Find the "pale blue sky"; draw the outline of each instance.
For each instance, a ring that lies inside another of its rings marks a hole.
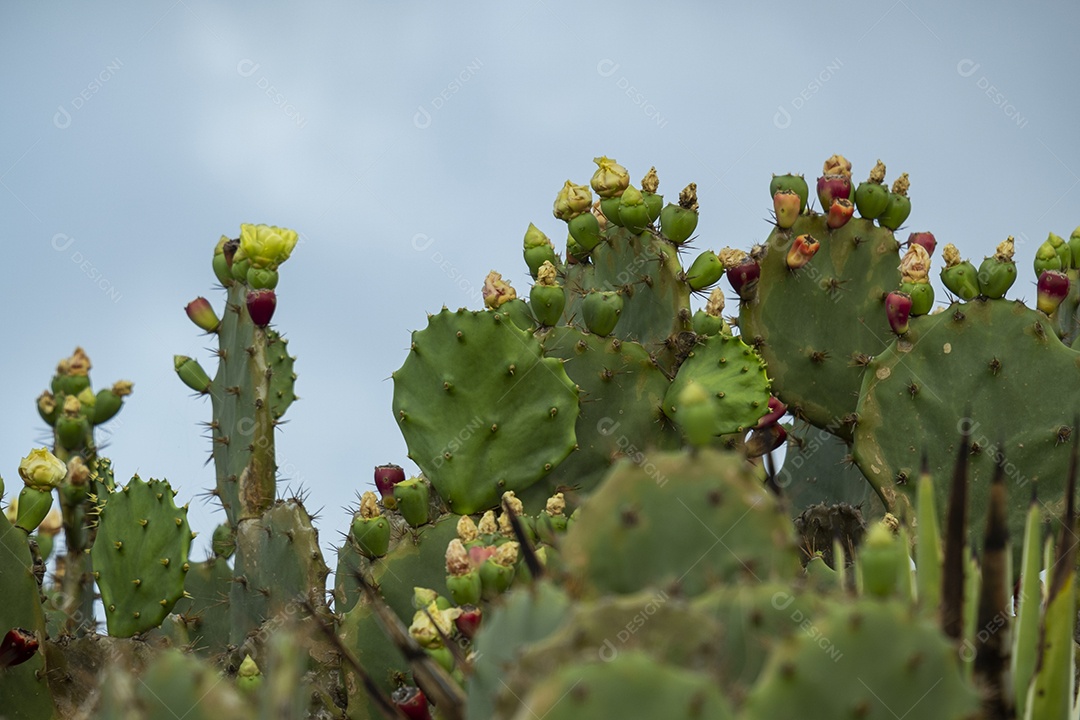
[[[96,387],[131,378],[136,391],[112,425],[109,453],[120,473],[169,478],[187,501],[213,483],[198,422],[209,419],[210,403],[193,399],[171,370],[173,353],[196,355],[213,372],[204,341],[182,310],[198,294],[220,304],[209,262],[215,240],[247,221],[293,227],[304,239],[282,271],[276,322],[298,356],[299,396],[279,437],[278,456],[285,477],[308,488],[327,546],[348,523],[342,507],[369,484],[374,464],[405,461],[405,447],[392,418],[390,373],[403,362],[410,336],[440,305],[480,307],[478,288],[493,267],[527,291],[520,239],[531,221],[559,242],[566,234],[550,207],[564,180],[588,182],[596,155],[617,157],[637,182],[653,163],[670,198],[690,180],[699,183],[701,247],[748,246],[767,237],[769,173],[799,171],[814,179],[829,154],[845,153],[862,181],[877,158],[912,178],[909,230],[930,230],[977,261],[1010,233],[1018,238],[1019,280],[1010,295],[1035,300],[1030,259],[1049,230],[1066,235],[1080,223],[1080,142],[1077,138],[1080,9],[1069,3],[741,3],[727,10],[721,3],[211,3],[200,0],[134,3],[5,3],[0,13],[0,86],[4,100],[0,187],[7,311],[2,316],[5,417],[0,434],[0,475],[17,488],[17,463],[43,435],[33,404],[59,359],[81,344],[93,359]],[[191,524],[207,534],[221,516],[195,501]]]

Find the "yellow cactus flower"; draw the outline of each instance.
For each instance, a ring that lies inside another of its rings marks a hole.
[[[602,156],[593,160],[598,167],[591,180],[591,186],[601,198],[619,197],[628,186],[630,182],[628,171],[613,159]]]
[[[241,224],[241,249],[253,267],[274,270],[289,258],[298,241],[298,235],[295,231],[274,226]]]
[[[48,491],[60,485],[67,473],[67,466],[47,449],[43,447],[31,451],[26,457],[21,460],[18,469],[20,475],[27,486],[39,490]]]
[[[491,271],[486,277],[482,291],[482,295],[486,306],[493,309],[497,309],[506,302],[516,299],[516,291],[509,283],[503,280],[501,274],[495,271]]]
[[[586,186],[575,185],[568,179],[558,194],[554,204],[553,213],[555,217],[568,222],[578,215],[589,210],[593,202],[591,190]]]

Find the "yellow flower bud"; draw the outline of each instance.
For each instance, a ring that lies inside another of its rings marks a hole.
[[[927,283],[930,264],[930,256],[924,247],[912,242],[901,262],[900,268],[903,282],[918,283]]]
[[[366,519],[377,518],[381,514],[378,506],[375,492],[367,491],[362,494],[359,510],[360,517]]]
[[[613,159],[602,156],[593,160],[599,166],[591,180],[591,186],[601,198],[619,197],[629,184],[630,180],[628,172],[625,167],[621,166]]]
[[[588,187],[575,185],[567,179],[562,189],[558,194],[555,202],[553,212],[555,217],[568,222],[575,217],[589,210],[592,204],[592,194]]]
[[[498,528],[493,510],[488,510],[483,515],[478,525],[478,532],[482,535],[488,535],[498,533]]]
[[[43,447],[31,451],[19,464],[19,474],[27,486],[42,491],[48,491],[60,485],[67,473],[67,465]]]
[[[479,533],[476,524],[470,516],[465,515],[460,518],[456,527],[458,537],[464,542],[470,542],[476,539]]]
[[[63,409],[64,414],[70,417],[77,417],[81,410],[81,403],[77,396],[67,395],[64,400]]]
[[[564,494],[560,492],[547,499],[545,509],[548,515],[555,516],[562,515],[565,510],[565,503]]]

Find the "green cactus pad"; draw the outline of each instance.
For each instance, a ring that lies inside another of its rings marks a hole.
[[[577,512],[562,546],[567,567],[573,578],[573,586],[586,595],[633,592],[648,587],[664,589],[673,588],[691,597],[722,581],[760,582],[775,577],[793,577],[798,568],[791,523],[772,494],[765,488],[741,454],[704,449],[694,453],[656,453],[639,465],[623,461],[615,466],[605,481]]]
[[[864,518],[879,517],[885,513],[884,504],[874,485],[870,483],[855,464],[849,446],[839,438],[823,429],[815,427],[797,419],[789,428],[786,454],[783,464],[777,472],[775,481],[790,504],[791,511],[795,514],[812,505],[823,503],[829,505],[845,503],[860,509]]]
[[[578,448],[549,475],[529,491],[528,496],[537,496],[540,505],[560,486],[574,486],[586,492],[595,487],[617,457],[624,455],[638,459],[655,450],[676,449],[679,445],[679,435],[663,416],[661,404],[670,382],[639,344],[581,332],[572,327],[560,326],[539,336],[546,356],[565,360],[564,367],[570,379],[579,387],[581,406],[576,427]]]
[[[225,718],[240,720],[253,720],[256,716],[253,708],[230,682],[222,682],[220,675],[214,668],[195,658],[175,650],[165,650],[153,660],[139,678],[132,678],[128,671],[119,667],[111,667],[102,682],[102,699],[94,716],[110,720],[130,720],[148,718],[183,718],[187,720],[218,720]]]
[[[663,409],[667,416],[679,424],[678,406],[680,394],[690,382],[696,382],[718,399],[714,406],[713,435],[743,432],[754,426],[768,410],[769,382],[765,366],[760,357],[738,337],[720,335],[701,338],[680,367],[664,398]]]
[[[530,334],[516,327],[500,312],[444,311],[430,317],[427,329],[413,333],[412,346],[403,366],[393,374],[394,386],[393,412],[414,460],[454,512],[471,513],[495,507],[506,490],[522,491],[545,476],[569,455],[576,443],[574,429],[578,413],[578,393],[558,359],[543,358],[540,343]]]
[[[961,673],[958,652],[933,624],[916,616],[906,603],[861,600],[851,604],[832,604],[823,616],[807,620],[793,637],[774,652],[762,677],[749,696],[743,712],[746,720],[771,720],[788,716],[813,719],[860,718],[867,720],[894,720],[898,717],[917,717],[929,720],[959,720],[979,716],[979,692]]]
[[[224,652],[228,645],[230,632],[228,602],[233,580],[233,574],[225,559],[219,557],[191,564],[185,580],[185,597],[178,601],[172,612],[180,617],[186,628],[188,639],[193,651],[202,656],[212,657]]]
[[[610,225],[601,233],[602,241],[591,252],[587,263],[569,264],[565,267],[567,302],[563,317],[566,323],[585,329],[582,308],[583,299],[591,291],[620,291],[624,304],[619,322],[614,332],[619,339],[636,341],[657,358],[663,368],[670,371],[678,363],[671,339],[690,329],[689,286],[681,277],[682,268],[676,246],[650,233],[636,235],[625,229]]]
[[[11,628],[21,628],[31,631],[43,645],[45,638],[45,620],[36,579],[33,573],[33,559],[28,546],[26,533],[15,528],[0,511],[0,604],[0,640]],[[47,720],[54,716],[53,701],[46,674],[44,652],[40,650],[27,661],[0,671],[0,698],[4,698],[3,713],[10,713],[10,717],[31,720]]]
[[[755,299],[741,303],[739,324],[743,340],[755,347],[767,363],[775,394],[788,405],[793,414],[849,440],[865,362],[885,348],[892,337],[884,308],[884,297],[900,283],[898,244],[890,230],[876,227],[871,220],[853,218],[840,229],[830,230],[823,215],[801,216],[789,231],[774,230],[767,241],[768,253],[760,262],[761,276]],[[821,247],[808,264],[796,272],[788,269],[785,255],[794,238],[807,232],[820,240]]]
[[[914,319],[907,335],[878,356],[868,368],[860,400],[853,455],[861,470],[886,498],[898,491],[913,494],[922,456],[925,452],[934,481],[938,513],[943,518],[961,431],[968,429],[977,447],[970,457],[970,526],[976,534],[984,529],[991,478],[997,462],[1005,463],[1010,537],[1022,537],[1033,482],[1037,481],[1046,514],[1062,514],[1071,442],[1076,409],[1080,402],[1076,381],[1080,374],[1080,355],[1059,342],[1046,315],[1009,300],[981,300],[950,306],[944,312]]]
[[[230,597],[232,643],[239,646],[249,634],[270,618],[305,617],[304,603],[309,603],[317,609],[325,608],[324,587],[329,572],[322,557],[317,532],[301,502],[295,500],[279,501],[259,518],[242,521],[238,527],[234,574]]]
[[[213,405],[213,420],[210,424],[216,483],[214,492],[224,507],[229,525],[235,526],[241,517],[256,517],[273,502],[277,468],[274,461],[274,427],[295,399],[294,385],[295,381],[294,358],[288,355],[287,341],[270,329],[258,330],[252,322],[246,308],[246,285],[235,281],[228,288],[225,311],[217,332],[219,365],[208,391]]]
[[[578,663],[563,668],[552,677],[538,684],[524,700],[520,711],[513,716],[514,720],[532,720],[539,716],[550,720],[576,720],[589,717],[618,718],[666,718],[672,720],[696,720],[703,718],[722,720],[733,717],[732,711],[711,677],[705,674],[672,667],[658,662],[641,652],[629,651],[607,663],[597,662]]]
[[[173,499],[174,492],[166,481],[157,480],[143,481],[136,475],[125,487],[99,499],[99,520],[96,537],[91,553],[110,636],[127,637],[159,626],[183,594],[188,565],[188,553],[193,535],[188,524],[186,507],[178,509]]]

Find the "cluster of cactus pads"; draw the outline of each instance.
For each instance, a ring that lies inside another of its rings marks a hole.
[[[1011,237],[977,267],[949,243],[939,275],[952,298],[936,307],[930,276],[937,239],[926,231],[895,237],[911,211],[906,173],[887,186],[881,161],[856,185],[850,161],[834,154],[816,182],[816,204],[802,175],[772,177],[773,228],[764,243],[747,249],[697,247],[698,197],[693,182],[665,204],[655,167],[634,187],[626,168],[602,156],[588,185],[566,181],[552,208],[568,233],[563,251],[531,223],[522,248],[532,285],[526,300],[494,270],[484,281],[484,309],[441,309],[417,332],[394,379],[393,414],[420,475],[392,463],[375,468],[373,489],[360,489],[331,584],[314,522],[300,497],[278,498],[274,437],[295,395],[294,361],[286,341],[271,325],[280,270],[299,240],[292,230],[252,224],[216,245],[212,268],[226,296],[220,314],[201,296],[186,307],[187,316],[218,343],[213,378],[193,357],[175,356],[179,380],[212,405],[208,429],[215,482],[209,493],[225,511],[207,560],[193,560],[187,512],[165,480],[115,482],[111,462],[97,455],[94,428],[117,413],[131,383],[93,393],[85,351],[64,360],[37,408],[53,433],[53,447],[33,450],[18,467],[24,485],[0,520],[0,718],[544,718],[613,717],[729,718],[1075,718],[1076,419],[1061,400],[1078,368],[1080,228],[1067,241],[1053,233],[1036,254],[1037,309],[1004,297],[1017,276]],[[724,319],[726,277],[739,313]]]

